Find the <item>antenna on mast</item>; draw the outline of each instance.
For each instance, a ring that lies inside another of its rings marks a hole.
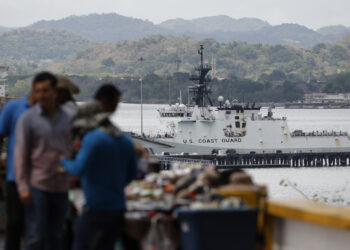
[[[140,88],[140,95],[141,117],[141,135],[143,138],[144,133],[143,132],[143,79],[141,74],[140,83],[141,81]],[[143,62],[146,60],[141,56],[138,60],[141,64],[141,69],[143,65]]]
[[[212,70],[211,74],[212,78],[216,78],[216,58],[214,54],[212,56],[211,67],[212,65]]]
[[[203,54],[204,46],[200,44],[200,50],[199,48],[198,53],[200,56],[200,66],[195,68],[195,69],[198,73],[190,77],[190,81],[191,80],[198,83],[197,84],[189,88],[192,98],[196,105],[203,107],[209,104],[211,106],[212,106],[212,102],[209,95],[211,92],[207,84],[211,81],[210,80],[207,76],[208,72],[212,69],[210,65],[206,64],[207,65],[204,65],[203,60]]]
[[[179,72],[179,71],[181,60],[177,58],[175,61],[176,65],[177,72]]]
[[[201,60],[201,64],[200,65],[201,69],[203,69],[203,54],[204,46],[202,45],[200,45],[200,50],[199,48],[198,53],[200,56]]]

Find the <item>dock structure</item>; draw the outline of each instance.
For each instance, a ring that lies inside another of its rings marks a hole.
[[[218,155],[214,154],[210,155],[171,155],[171,157],[157,156],[158,159],[166,169],[173,162],[195,162],[204,163],[207,165],[214,165],[219,169],[244,168],[289,168],[312,167],[343,167],[350,166],[350,152],[337,152],[321,153],[312,152],[308,153],[260,153],[238,154],[234,154]]]

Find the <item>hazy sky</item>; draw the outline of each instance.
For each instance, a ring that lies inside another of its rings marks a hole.
[[[11,27],[28,25],[36,21],[44,19],[48,20],[64,18],[70,15],[83,15],[93,13],[109,13],[114,12],[122,15],[149,20],[155,23],[158,23],[171,18],[181,17],[187,19],[224,14],[234,18],[249,17],[256,17],[266,21],[273,25],[284,23],[298,23],[314,29],[324,26],[341,24],[350,27],[350,0],[238,0],[126,0],[16,0],[0,0],[0,26],[7,26]]]

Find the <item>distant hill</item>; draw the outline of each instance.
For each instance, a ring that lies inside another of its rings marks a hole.
[[[328,38],[307,27],[296,24],[283,24],[275,26],[265,27],[257,31],[256,32],[253,37],[249,34],[245,40],[251,43],[257,43],[257,40],[260,40],[260,43],[275,44],[290,44],[302,47],[310,47],[316,44],[321,43],[327,43],[331,41]]]
[[[11,30],[12,29],[7,27],[1,26],[0,27],[0,34],[7,31]]]
[[[270,26],[268,23],[256,18],[248,18],[234,19],[228,16],[220,15],[221,16],[216,16],[199,18],[191,20],[178,19],[174,19],[168,20],[159,24],[160,27],[179,33],[189,32],[198,33],[206,33],[218,31],[242,32],[253,31],[258,30],[264,27]]]
[[[115,14],[89,14],[91,15],[77,16],[70,16],[66,18],[55,21],[40,21],[29,26],[26,28],[33,29],[53,29],[70,30],[88,39],[98,41],[109,41],[130,40],[134,40],[154,34],[161,33],[161,29],[152,23],[151,22]]]
[[[215,31],[207,33],[198,33],[184,32],[185,35],[192,36],[197,38],[202,39],[212,38],[224,43],[235,41],[242,41],[253,44],[288,44],[300,47],[311,47],[319,43],[329,43],[333,41],[328,36],[324,36],[312,30],[300,25],[294,24],[283,24],[276,26],[267,26],[255,31],[236,32],[224,31]]]
[[[34,61],[50,59],[64,59],[74,54],[79,51],[84,50],[94,45],[93,43],[84,38],[69,31],[45,30],[36,31],[32,30],[18,29],[13,31],[2,33],[0,36],[0,58],[4,61],[22,61],[26,60],[30,61]]]
[[[301,47],[309,47],[319,43],[332,43],[342,38],[346,33],[346,28],[341,31],[336,31],[335,27],[320,29],[318,32],[301,25],[293,24],[285,24],[272,26],[266,22],[256,18],[246,18],[236,19],[223,15],[199,18],[190,20],[180,19],[174,19],[168,20],[157,25],[149,21],[132,18],[112,13],[110,14],[93,14],[82,16],[72,16],[62,19],[54,21],[40,21],[27,27],[29,29],[51,29],[70,30],[88,39],[96,41],[109,41],[113,42],[123,40],[130,40],[132,41],[152,35],[192,36],[198,39],[214,39],[220,42],[243,41],[250,43],[285,44],[290,44]]]
[[[341,38],[350,33],[350,27],[346,27],[342,25],[338,25],[334,26],[329,26],[323,27],[317,30],[317,32],[325,36],[328,36],[334,39],[338,39]]]

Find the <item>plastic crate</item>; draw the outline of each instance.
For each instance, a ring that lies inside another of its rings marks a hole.
[[[255,244],[257,225],[257,209],[251,209],[241,208],[243,209],[227,210],[178,210],[178,216],[180,224],[182,250],[231,250],[235,249],[240,250],[254,250]]]

